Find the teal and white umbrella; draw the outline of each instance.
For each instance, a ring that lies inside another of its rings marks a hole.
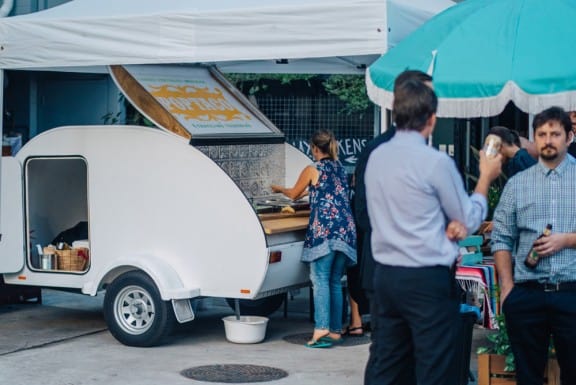
[[[438,116],[464,118],[494,116],[500,114],[510,100],[523,111],[529,113],[537,113],[550,106],[557,105],[569,110],[576,110],[576,0],[465,0],[434,17],[385,54],[367,69],[366,79],[369,97],[377,104],[388,109],[392,107],[392,90],[395,77],[406,69],[415,69],[430,73],[434,79],[434,86],[439,98]]]

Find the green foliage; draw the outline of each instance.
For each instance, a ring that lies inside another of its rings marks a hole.
[[[112,125],[119,124],[120,122],[121,112],[113,113],[109,112],[102,116],[101,118],[103,122],[103,124],[108,125]]]
[[[148,119],[143,115],[126,100],[125,95],[119,92],[118,100],[118,104],[124,104],[126,111],[126,118],[122,122],[122,111],[115,113],[107,113],[101,117],[103,124],[108,125],[124,124],[133,125],[137,125],[151,127],[155,127],[155,124]]]
[[[487,199],[488,203],[488,211],[487,218],[488,220],[492,220],[494,213],[495,210],[499,202],[499,200],[501,195],[502,189],[499,185],[495,184],[491,185],[488,191],[488,195]]]
[[[227,79],[243,92],[248,95],[255,95],[267,91],[269,87],[268,82],[271,81],[279,81],[281,85],[290,85],[296,81],[304,81],[310,88],[311,86],[310,80],[314,78],[317,75],[307,74],[262,74],[228,73],[226,75]]]
[[[102,116],[101,118],[103,122],[103,124],[108,125],[114,125],[123,123],[120,120],[122,113],[120,110],[119,112],[115,113],[109,112]],[[123,93],[119,93],[117,101],[119,105],[124,103],[126,102],[125,97]]]
[[[325,92],[329,94],[334,95],[344,102],[345,106],[341,112],[348,114],[365,112],[372,104],[367,95],[365,83],[365,79],[363,75],[330,75],[323,80],[321,84]],[[270,81],[278,81],[281,85],[292,86],[299,82],[311,88],[313,87],[313,83],[318,84],[324,77],[319,75],[303,74],[246,74],[230,73],[225,75],[230,82],[247,95],[256,95],[261,94],[269,90],[269,85]]]
[[[515,365],[514,358],[506,329],[506,327],[504,315],[501,314],[495,317],[498,328],[496,332],[488,335],[487,340],[491,343],[487,346],[482,346],[477,349],[477,354],[496,354],[506,356],[504,371],[515,371]]]
[[[127,105],[126,120],[126,124],[131,125],[136,125],[150,127],[156,127],[156,126],[153,122],[148,119],[132,106],[128,107]]]
[[[343,112],[348,114],[358,112],[365,112],[372,104],[367,95],[364,75],[333,75],[324,80],[323,85],[327,92],[336,96],[342,101],[346,103],[346,106]]]

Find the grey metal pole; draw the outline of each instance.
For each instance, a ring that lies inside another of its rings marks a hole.
[[[1,113],[0,124],[0,138],[4,139],[3,138],[3,132],[4,110],[4,79],[5,71],[2,69],[0,69],[0,109]],[[0,186],[2,186],[2,179],[3,179],[1,171],[2,167],[2,158],[0,155]],[[1,225],[2,221],[0,221],[0,242],[2,239],[2,230]],[[2,214],[0,210],[0,219]],[[0,203],[2,197],[0,195]]]
[[[466,128],[465,147],[466,145],[465,154],[465,169],[468,174],[470,171],[470,158],[471,130],[471,123],[470,119],[466,119]],[[468,190],[470,189],[469,184],[469,178],[465,178],[466,184],[466,189]]]
[[[380,133],[384,132],[388,129],[387,128],[386,109],[375,105],[374,110],[374,137],[378,136]]]

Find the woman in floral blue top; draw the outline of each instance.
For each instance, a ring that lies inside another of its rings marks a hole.
[[[302,261],[310,263],[310,276],[313,286],[315,313],[315,328],[312,338],[305,346],[313,348],[323,348],[341,342],[343,306],[341,279],[347,267],[356,263],[356,231],[349,200],[349,189],[344,168],[337,158],[338,145],[334,135],[329,130],[319,130],[312,136],[311,151],[315,160],[314,164],[306,167],[301,173],[293,188],[272,185],[272,191],[282,193],[293,200],[309,194],[311,214],[305,240]]]

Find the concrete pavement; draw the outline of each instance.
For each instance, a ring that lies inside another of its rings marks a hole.
[[[368,355],[369,344],[350,346],[339,346],[328,349],[309,349],[283,340],[286,336],[311,332],[313,326],[309,319],[307,289],[288,304],[288,319],[279,311],[271,316],[265,341],[259,344],[233,344],[226,340],[221,318],[233,313],[222,300],[214,300],[198,312],[196,321],[180,326],[164,345],[152,348],[134,348],[121,345],[106,330],[101,311],[102,295],[94,298],[73,294],[44,290],[44,305],[33,304],[0,306],[0,384],[39,385],[82,385],[86,384],[127,385],[188,384],[200,382],[184,377],[181,372],[186,369],[202,365],[231,364],[248,364],[274,367],[289,372],[287,377],[269,383],[281,385],[310,385],[314,384],[347,385],[362,384],[363,371]],[[471,365],[475,368],[476,360],[473,352]],[[475,343],[480,338],[475,331]]]

